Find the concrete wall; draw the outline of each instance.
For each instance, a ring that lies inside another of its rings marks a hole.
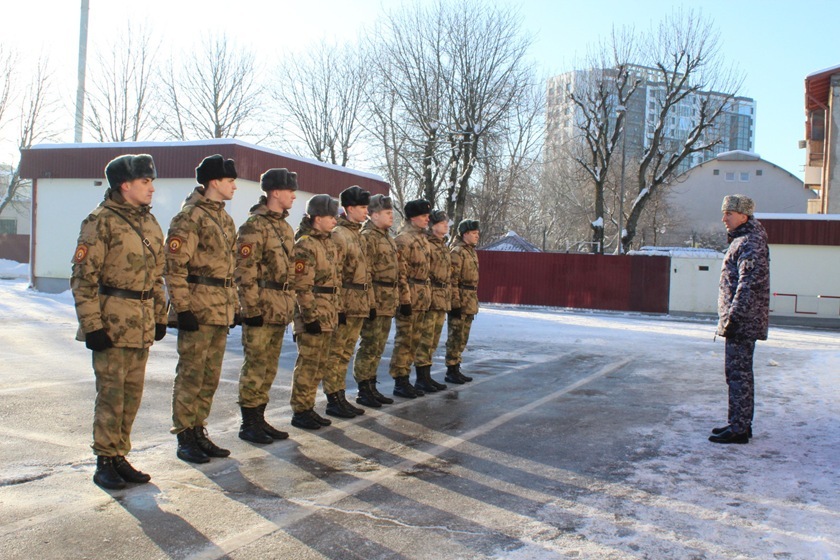
[[[836,320],[840,325],[840,246],[787,245],[770,244],[771,269],[771,316],[799,317],[805,319],[827,319]]]
[[[38,179],[33,198],[35,205],[34,227],[32,241],[34,259],[31,268],[32,282],[36,289],[48,292],[60,292],[68,289],[71,270],[71,261],[77,241],[81,222],[102,200],[106,187],[93,179]],[[156,189],[152,204],[152,210],[165,235],[171,218],[176,214],[185,198],[192,192],[195,182],[187,179],[157,179],[154,183]],[[239,179],[233,200],[226,203],[226,208],[238,226],[244,222],[250,209],[258,200],[262,193],[257,182]],[[296,229],[305,210],[306,203],[314,194],[298,191],[298,196],[288,218],[290,224]]]
[[[669,308],[669,312],[676,313],[717,313],[717,302],[719,286],[720,273],[724,255],[715,258],[671,257]]]

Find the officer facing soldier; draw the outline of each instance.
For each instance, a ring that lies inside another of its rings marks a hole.
[[[443,210],[435,210],[430,213],[429,227],[426,233],[429,243],[431,303],[421,330],[421,337],[415,361],[417,380],[415,387],[425,392],[434,392],[446,389],[446,385],[435,381],[431,376],[432,357],[438,345],[446,315],[451,309],[451,293],[450,282],[451,266],[449,248],[444,244],[449,230],[449,218]]]
[[[333,332],[338,325],[338,312],[341,282],[339,268],[341,256],[331,237],[331,231],[337,224],[338,201],[322,193],[311,198],[297,233],[298,239],[294,248],[294,289],[297,303],[294,316],[294,329],[298,350],[298,354],[293,373],[293,384],[291,393],[292,425],[303,429],[318,429],[331,424],[330,420],[322,417],[313,409],[318,385],[323,377]]]
[[[276,376],[286,326],[292,321],[294,309],[292,254],[294,250],[294,232],[286,219],[296,197],[297,175],[284,168],[266,170],[260,178],[260,187],[265,193],[250,210],[250,216],[238,231],[235,279],[238,290],[242,321],[242,341],[245,359],[240,371],[239,386],[239,402],[242,418],[239,436],[243,440],[263,444],[288,438],[288,433],[272,427],[265,419],[265,410],[269,401],[269,392]]]
[[[431,207],[428,201],[420,199],[408,202],[404,209],[406,220],[403,224],[395,240],[398,250],[398,256],[406,270],[407,280],[411,294],[411,315],[396,314],[396,332],[393,352],[390,363],[390,374],[395,379],[394,395],[412,399],[425,394],[423,390],[417,389],[409,382],[410,369],[415,357],[419,343],[426,314],[431,302],[431,295],[429,281],[429,246],[427,237],[424,231],[428,224]]]
[[[376,303],[371,285],[371,276],[360,233],[361,227],[367,216],[371,193],[356,186],[351,186],[340,193],[340,201],[345,213],[339,217],[337,226],[332,230],[331,238],[343,258],[339,264],[342,292],[340,303],[339,324],[333,333],[323,384],[328,400],[326,411],[327,415],[349,418],[364,414],[364,409],[355,407],[348,402],[345,395],[347,370],[365,319],[374,319],[376,315]]]
[[[361,229],[361,237],[363,241],[376,305],[374,314],[364,320],[360,335],[360,343],[354,362],[353,374],[359,388],[356,403],[376,408],[393,403],[392,399],[381,394],[376,387],[377,370],[386,345],[393,318],[399,307],[399,313],[405,317],[412,316],[411,299],[404,265],[398,260],[397,247],[389,232],[394,219],[391,197],[379,194],[371,196],[368,207],[369,217]]]
[[[149,347],[166,335],[166,310],[163,277],[164,258],[162,229],[150,211],[156,171],[151,155],[122,155],[107,164],[105,174],[109,184],[104,200],[82,223],[72,268],[71,283],[79,324],[78,338],[91,350],[96,383],[92,447],[98,461],[93,480],[99,487],[120,490],[130,483],[148,483],[151,477],[133,467],[125,458],[131,449],[131,429],[141,402]]]
[[[480,237],[479,224],[478,220],[462,220],[458,227],[458,236],[454,241],[450,254],[451,262],[451,274],[450,279],[452,300],[448,320],[448,336],[446,346],[446,359],[447,371],[445,381],[460,384],[472,381],[472,377],[464,375],[461,371],[462,354],[467,345],[473,320],[479,309],[478,295],[479,267],[478,257],[475,249]]]
[[[227,457],[231,451],[219,447],[208,438],[205,425],[219,381],[229,328],[237,322],[239,305],[233,283],[236,249],[236,226],[225,208],[225,202],[232,199],[235,191],[237,174],[233,160],[215,154],[204,159],[195,170],[198,184],[171,221],[167,239],[165,276],[173,313],[177,314],[178,340],[177,348],[179,356],[173,390],[173,426],[171,430],[178,438],[177,456],[186,462],[207,463],[210,457]]]

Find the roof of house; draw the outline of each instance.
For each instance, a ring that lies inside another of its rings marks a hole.
[[[271,168],[286,168],[297,173],[301,190],[338,196],[342,190],[355,184],[375,194],[388,194],[390,187],[380,176],[293,155],[233,139],[212,139],[208,140],[185,142],[137,142],[58,144],[40,144],[21,152],[21,175],[26,178],[104,179],[104,166],[113,158],[128,153],[148,153],[154,158],[159,178],[194,179],[196,167],[204,157],[215,154],[234,159],[239,177],[243,179],[258,182],[262,173]]]
[[[542,252],[540,248],[524,239],[513,231],[509,231],[506,235],[482,248],[482,250],[517,252]]]
[[[806,111],[822,108],[823,109],[827,108],[831,77],[836,74],[840,74],[840,65],[810,73],[805,79],[805,105]]]

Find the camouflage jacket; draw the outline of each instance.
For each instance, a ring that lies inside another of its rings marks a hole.
[[[71,286],[79,322],[78,340],[84,340],[84,334],[104,328],[116,347],[147,348],[154,343],[155,323],[166,323],[166,309],[163,279],[164,258],[162,230],[147,206],[136,207],[124,202],[121,194],[117,192],[104,200],[82,223],[72,267]],[[135,292],[151,292],[151,298],[133,299],[98,293],[100,285]],[[141,234],[149,242],[144,244]]]
[[[395,240],[398,251],[398,257],[405,266],[411,297],[411,304],[414,311],[426,312],[429,308],[431,303],[431,293],[429,283],[429,268],[430,264],[429,255],[430,250],[427,237],[424,230],[415,226],[407,220],[402,226]]]
[[[393,317],[399,305],[411,303],[411,297],[406,278],[405,266],[398,258],[397,247],[388,230],[380,229],[369,220],[362,226],[361,233],[370,269],[378,316],[387,317]]]
[[[319,320],[323,332],[331,332],[336,328],[338,321],[337,314],[341,295],[339,266],[340,254],[329,233],[316,230],[310,226],[305,217],[298,231],[298,238],[294,247],[294,277],[293,281],[296,299],[294,318],[294,330],[296,334],[304,331],[304,324]],[[335,288],[334,293],[320,293],[315,290]]]
[[[203,187],[197,187],[186,200],[181,209],[172,219],[167,236],[165,277],[171,305],[175,313],[191,310],[196,316],[200,325],[231,325],[238,306],[236,290],[232,281],[235,267],[236,233],[235,223],[224,209],[225,203],[207,199],[203,193]],[[209,285],[188,281],[188,277],[224,281],[226,285]]]
[[[451,307],[450,277],[451,273],[451,262],[449,249],[443,240],[428,232],[427,235],[429,244],[430,264],[431,310],[444,311],[449,311]]]
[[[342,297],[340,303],[340,309],[349,317],[369,317],[370,309],[376,307],[374,292],[371,286],[371,276],[360,232],[362,224],[340,217],[337,226],[333,229],[331,238],[343,256],[343,260],[340,269],[342,284]]]
[[[752,217],[748,221],[729,234],[730,244],[722,265],[718,303],[719,321],[716,334],[728,338],[758,340],[766,340],[768,332],[770,287],[769,272],[769,253],[766,233],[762,225]]]
[[[479,279],[479,264],[477,254],[474,247],[465,243],[459,236],[455,241],[450,253],[451,263],[452,309],[461,308],[463,315],[474,315],[478,313],[479,309],[477,290]]]
[[[237,236],[236,267],[234,277],[238,292],[242,318],[262,315],[266,323],[285,325],[293,321],[294,295],[292,289],[293,273],[292,260],[294,248],[294,232],[286,220],[288,212],[278,213],[270,210],[263,202],[251,208],[250,215],[246,222],[240,226]]]

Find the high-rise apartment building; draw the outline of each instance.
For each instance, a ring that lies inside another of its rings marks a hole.
[[[707,98],[725,104],[723,112],[711,127],[704,132],[703,143],[713,139],[721,141],[708,150],[689,155],[678,169],[678,174],[713,158],[721,153],[734,150],[754,152],[755,132],[755,100],[744,97],[729,98],[727,94],[711,91],[702,91],[688,95],[670,112],[664,129],[665,139],[664,146],[675,151],[682,145],[696,124],[701,100]],[[625,107],[627,114],[626,126],[628,155],[639,154],[649,146],[658,119],[665,88],[658,70],[633,64],[629,70],[642,81]],[[588,86],[594,71],[576,70],[549,79],[547,85],[547,145],[550,153],[571,141],[582,137],[578,126],[581,115],[579,108],[568,98],[567,91],[579,91]],[[606,76],[617,73],[613,70],[605,70]],[[615,114],[608,116],[614,125]]]

